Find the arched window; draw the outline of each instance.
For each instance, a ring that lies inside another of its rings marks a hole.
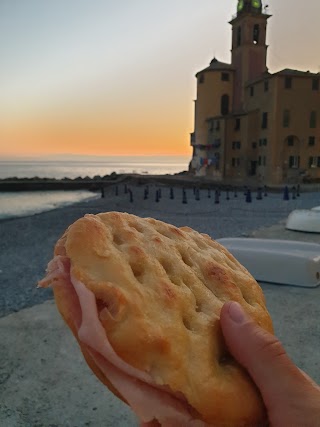
[[[259,42],[260,29],[259,24],[255,24],[253,28],[253,42],[254,44],[258,44]]]
[[[240,25],[237,29],[237,47],[241,45],[241,28]]]
[[[221,115],[227,115],[229,112],[229,95],[225,94],[221,97]]]

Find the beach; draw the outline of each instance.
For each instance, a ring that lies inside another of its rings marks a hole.
[[[111,184],[105,188],[104,198],[86,201],[35,215],[0,221],[0,282],[1,286],[0,309],[0,385],[0,425],[11,427],[22,426],[68,426],[72,427],[93,426],[127,427],[137,425],[136,419],[127,407],[106,390],[92,374],[83,359],[71,334],[60,318],[52,299],[52,290],[36,289],[36,283],[43,277],[47,263],[52,257],[54,244],[68,226],[83,214],[110,211],[126,212],[145,217],[151,217],[180,226],[189,226],[216,239],[224,237],[257,237],[309,241],[320,243],[320,236],[315,234],[290,232],[284,228],[284,221],[292,210],[320,206],[320,192],[304,192],[294,200],[284,201],[281,193],[270,193],[261,200],[256,200],[256,193],[252,193],[252,203],[247,203],[243,192],[221,191],[219,203],[215,203],[215,193],[202,188],[197,201],[192,187],[185,190],[187,203],[183,203],[182,186],[173,187],[174,199],[170,198],[170,185],[149,182],[149,198],[144,198],[145,186],[133,181],[126,184],[133,193],[125,192],[125,183]],[[320,372],[318,359],[320,332],[319,318],[320,312],[319,304],[320,288],[307,289],[261,283],[274,324],[276,334],[283,342],[294,362],[320,383]],[[156,202],[156,190],[161,190],[161,198]]]

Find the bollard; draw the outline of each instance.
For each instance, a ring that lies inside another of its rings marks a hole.
[[[104,187],[101,187],[101,198],[104,198],[105,196],[105,194]]]
[[[174,198],[174,192],[172,186],[170,189],[170,199],[173,200]]]
[[[155,202],[158,203],[160,199],[159,194],[159,190],[156,190],[155,197]]]
[[[183,204],[187,204],[187,197],[185,189],[183,189],[183,193],[182,202]]]
[[[208,191],[207,197],[210,198],[211,198],[211,191],[209,188]]]
[[[288,201],[290,199],[289,194],[289,190],[287,186],[285,186],[283,196],[283,200]]]
[[[195,200],[197,201],[200,201],[200,191],[198,187],[196,190],[195,196]]]
[[[129,191],[129,199],[130,203],[133,203],[133,193],[131,189],[127,190],[128,193]]]
[[[256,199],[258,200],[262,200],[262,189],[260,186],[257,190],[257,195]]]
[[[296,193],[296,188],[294,185],[292,188],[292,199],[295,200],[296,199],[296,195],[297,191]]]
[[[297,187],[297,195],[296,193],[297,197],[300,197],[300,184],[298,184]]]
[[[247,189],[246,196],[246,202],[248,203],[252,203],[251,190],[249,189]]]
[[[268,186],[264,185],[264,197],[267,197],[268,196],[267,191],[267,187]]]
[[[220,203],[219,198],[220,194],[219,196],[219,190],[216,190],[215,193],[215,204],[219,204]]]
[[[146,188],[145,187],[144,194],[144,200],[147,200],[148,198],[148,192]]]

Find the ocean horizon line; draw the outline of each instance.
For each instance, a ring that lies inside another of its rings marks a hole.
[[[184,160],[191,159],[191,155],[122,155],[93,155],[71,154],[55,154],[51,155],[27,156],[0,156],[0,162],[90,162],[117,161],[142,161],[140,160],[149,161],[161,161]]]

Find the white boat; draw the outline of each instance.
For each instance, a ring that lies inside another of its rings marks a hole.
[[[295,210],[291,212],[287,219],[286,224],[286,228],[290,230],[315,233],[320,233],[320,211],[316,209],[310,210],[300,209],[302,210]]]
[[[296,286],[307,287],[316,287],[320,285],[320,244],[286,240],[263,239],[247,238],[223,238],[216,240],[228,249],[242,265],[244,265],[257,281]]]

